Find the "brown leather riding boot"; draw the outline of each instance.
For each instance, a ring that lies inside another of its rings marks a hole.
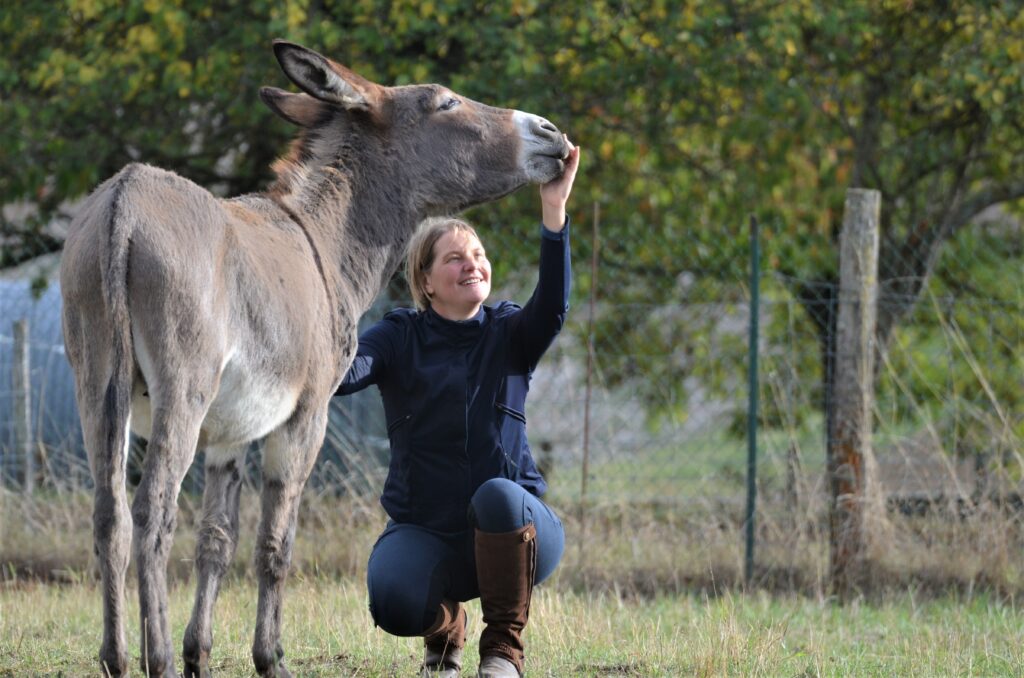
[[[536,529],[532,523],[516,531],[496,534],[475,530],[475,552],[479,590],[485,628],[480,637],[481,675],[491,675],[483,669],[489,657],[505,659],[513,664],[519,675],[523,673],[524,647],[521,635],[527,622],[536,570]]]
[[[461,603],[444,599],[441,604],[435,623],[424,633],[424,658],[421,676],[432,678],[443,678],[458,676],[462,667],[462,649],[465,643],[467,614]]]

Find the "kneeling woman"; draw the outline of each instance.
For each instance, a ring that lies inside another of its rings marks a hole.
[[[539,282],[530,300],[521,308],[507,301],[486,307],[492,269],[473,227],[456,219],[429,220],[415,235],[408,256],[407,275],[417,310],[395,309],[360,336],[358,354],[337,393],[344,396],[376,383],[382,393],[391,447],[391,462],[381,501],[391,520],[370,554],[367,574],[371,613],[377,625],[397,636],[425,636],[424,676],[454,676],[459,674],[467,620],[462,602],[479,597],[486,626],[481,635],[479,677],[520,677],[524,659],[522,633],[527,621],[532,589],[553,572],[563,552],[564,536],[560,520],[540,498],[547,487],[531,456],[525,432],[525,400],[532,371],[564,324],[571,280],[566,206],[579,162],[579,149],[571,150],[563,177],[541,186],[542,220]]]

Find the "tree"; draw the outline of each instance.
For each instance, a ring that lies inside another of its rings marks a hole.
[[[495,101],[510,94],[491,87],[493,77],[522,63],[510,53],[516,43],[503,37],[519,22],[507,6],[458,1],[431,3],[361,1],[352,3],[269,2],[264,0],[213,7],[209,3],[150,0],[66,0],[62,2],[6,3],[0,13],[0,35],[6,47],[0,59],[0,150],[0,204],[26,203],[30,217],[18,220],[3,218],[0,234],[4,244],[0,268],[60,247],[62,242],[43,227],[54,219],[67,221],[66,202],[82,195],[130,161],[143,161],[175,171],[226,196],[257,190],[269,181],[271,161],[283,153],[292,131],[257,101],[260,85],[285,83],[270,50],[271,39],[282,37],[309,44],[369,77],[388,85],[436,79]]]
[[[266,51],[270,35],[286,30],[292,17],[264,2],[215,13],[207,7],[183,8],[175,4],[154,2],[113,3],[97,0],[58,2],[8,3],[2,11],[0,29],[6,47],[0,64],[1,114],[6,122],[0,133],[0,202],[24,201],[36,209],[24,223],[2,222],[5,241],[17,236],[18,248],[5,247],[1,267],[61,246],[42,228],[54,218],[66,220],[65,203],[85,193],[130,161],[139,160],[160,165],[228,193],[251,191],[268,178],[268,168],[287,134],[251,103],[258,85],[275,77],[274,66]]]
[[[934,271],[943,244],[992,206],[1024,198],[1024,10],[1016,4],[949,2],[929,5],[910,2],[687,3],[670,11],[655,4],[655,10],[635,13],[629,3],[614,5],[622,19],[613,32],[598,37],[607,47],[608,61],[594,66],[627,70],[623,91],[607,93],[629,111],[613,119],[624,121],[628,135],[615,152],[644,149],[643,142],[661,141],[629,176],[641,182],[648,166],[675,188],[673,199],[700,206],[682,218],[661,205],[648,222],[686,236],[678,248],[663,237],[647,246],[629,241],[629,256],[616,258],[629,275],[660,267],[670,284],[623,287],[645,310],[625,323],[618,307],[602,337],[631,347],[630,355],[611,367],[613,376],[636,383],[663,412],[685,409],[686,375],[698,375],[704,385],[726,382],[707,359],[712,339],[739,364],[739,346],[722,346],[730,337],[713,329],[720,321],[714,312],[698,316],[694,312],[671,314],[666,303],[685,304],[691,289],[680,277],[696,262],[700,269],[700,284],[735,290],[739,279],[734,263],[741,238],[720,224],[744,224],[743,212],[758,211],[777,227],[768,235],[768,256],[815,326],[819,345],[820,403],[826,414],[826,431],[834,431],[829,400],[836,347],[838,239],[847,187],[873,188],[884,194],[877,351],[884,353],[900,324],[913,310]],[[711,315],[710,330],[694,331],[697,322]],[[1018,382],[1007,405],[1022,400]],[[703,231],[691,223],[719,225]],[[662,194],[654,187],[648,194],[656,201]],[[697,247],[697,257],[687,255],[685,247]],[[602,82],[585,74],[577,81]],[[635,203],[641,213],[652,201]],[[628,189],[612,194],[640,196]],[[1015,424],[1002,416],[1004,429]]]
[[[650,400],[671,411],[685,401],[684,375],[699,375],[705,384],[729,383],[726,377],[708,367],[709,331],[721,313],[672,317],[665,304],[686,305],[711,286],[723,301],[741,299],[745,213],[757,211],[768,225],[765,247],[768,261],[806,311],[818,334],[822,403],[827,396],[835,337],[838,237],[847,187],[875,188],[883,193],[883,239],[881,252],[878,347],[883,352],[903,319],[913,310],[933,272],[943,245],[992,205],[1012,206],[1024,196],[1024,58],[1024,12],[1018,3],[802,2],[644,3],[596,3],[574,19],[578,32],[534,42],[556,46],[548,58],[565,65],[564,78],[583,85],[569,93],[577,114],[599,107],[595,121],[603,160],[614,161],[614,171],[600,174],[600,186],[613,198],[604,200],[608,265],[616,298],[662,311],[641,313],[624,326],[618,313],[600,337],[631,346],[633,355],[612,366],[611,374],[624,381],[636,378]],[[714,350],[730,350],[720,333]],[[730,354],[739,361],[743,347],[735,345]]]
[[[598,334],[604,373],[612,382],[635,384],[653,414],[685,416],[688,376],[719,390],[734,388],[745,350],[743,339],[720,329],[746,297],[747,214],[755,211],[764,223],[765,256],[776,277],[804,307],[819,344],[816,371],[827,385],[834,324],[836,245],[846,187],[878,188],[884,194],[879,345],[885,347],[920,297],[946,241],[960,233],[984,207],[1021,198],[1024,157],[1024,19],[1018,3],[855,1],[597,0],[582,5],[538,0],[329,1],[255,2],[219,7],[187,0],[68,0],[6,4],[0,12],[0,119],[0,203],[28,202],[34,219],[2,222],[3,266],[61,244],[41,228],[67,204],[133,159],[159,164],[226,195],[255,190],[268,182],[270,165],[293,131],[257,103],[256,90],[263,84],[285,85],[268,47],[278,36],[308,44],[384,84],[439,81],[471,97],[547,115],[586,149],[573,201],[578,233],[593,201],[602,204],[602,298],[615,309],[601,317]],[[497,248],[495,279],[512,277],[535,252],[518,225],[535,221],[536,196],[528,190],[472,214]],[[591,280],[578,266],[576,293],[584,299]],[[590,256],[588,238],[576,236],[580,261]]]
[[[811,98],[800,133],[821,129],[831,144],[804,144],[798,157],[823,163],[837,177],[848,176],[849,185],[876,188],[883,193],[883,236],[879,267],[878,346],[883,351],[901,320],[912,310],[933,271],[943,244],[990,206],[1024,198],[1024,136],[1024,93],[1021,76],[1024,72],[1024,12],[1013,4],[955,2],[932,4],[885,2],[830,10],[804,3],[782,10],[794,31],[778,63]],[[836,275],[834,263],[806,261],[806,269],[787,257],[779,269],[803,281],[794,285],[796,294],[818,326],[825,364],[834,347]],[[830,205],[839,206],[838,185],[822,187]],[[830,209],[829,235],[837,234],[840,209]]]

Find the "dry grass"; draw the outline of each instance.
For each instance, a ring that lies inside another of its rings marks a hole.
[[[567,530],[567,551],[553,582],[558,589],[648,598],[667,593],[706,593],[710,595],[744,588],[742,515],[739,507],[707,501],[675,505],[608,504],[588,507],[585,526],[579,520],[579,506],[557,507]],[[1024,589],[1024,564],[1018,556],[1024,546],[1024,530],[1017,512],[985,502],[967,513],[952,505],[921,516],[905,516],[875,505],[868,512],[870,541],[862,594],[883,595],[909,587],[932,592],[985,590],[1013,598]],[[86,491],[37,493],[32,498],[0,489],[0,581],[14,582],[32,580],[78,583],[93,581],[91,522],[92,498]],[[763,492],[759,506],[754,588],[824,598],[827,594],[828,541],[825,500],[820,494],[806,493],[797,505],[784,493]],[[381,509],[371,502],[306,492],[292,561],[295,575],[310,577],[360,577],[375,539],[387,521]],[[169,567],[172,581],[186,582],[191,576],[198,497],[182,494],[177,533]],[[252,578],[252,559],[259,496],[250,489],[243,493],[240,544],[231,574],[241,579]]]
[[[1024,542],[1019,516],[989,503],[966,512],[953,505],[916,517],[887,512],[878,502],[870,507],[870,569],[861,596],[840,607],[827,593],[827,535],[824,497],[817,491],[792,492],[766,484],[759,503],[757,561],[753,591],[743,586],[742,513],[738,504],[698,498],[676,504],[613,503],[589,506],[585,527],[579,520],[578,506],[557,506],[566,524],[568,548],[556,576],[538,590],[528,638],[531,676],[761,676],[1024,675],[1024,617],[1016,608],[1024,564],[1017,557]],[[91,557],[91,497],[88,492],[50,490],[28,497],[0,489],[0,676],[93,674],[102,616]],[[414,676],[419,654],[418,640],[394,638],[374,628],[366,609],[365,561],[386,519],[375,503],[310,492],[305,496],[286,602],[285,645],[290,666],[301,676]],[[249,656],[256,598],[251,559],[259,498],[250,487],[243,496],[241,545],[216,613],[215,669],[220,676],[252,676]],[[171,562],[171,614],[177,647],[190,611],[192,554],[199,498],[183,494],[177,535]],[[130,583],[129,646],[137,654],[137,601]],[[480,634],[478,607],[472,602],[471,643]],[[476,663],[471,644],[468,665]]]

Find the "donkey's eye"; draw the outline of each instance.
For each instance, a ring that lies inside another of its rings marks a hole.
[[[452,109],[460,104],[460,100],[453,98],[449,98],[438,107],[438,111],[447,111]]]

